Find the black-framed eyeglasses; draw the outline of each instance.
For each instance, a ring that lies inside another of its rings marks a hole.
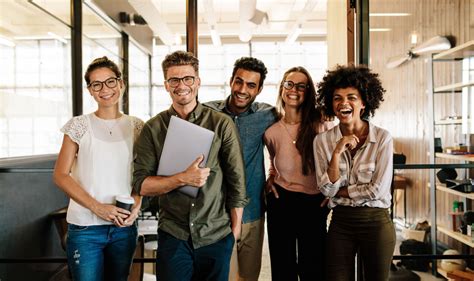
[[[287,80],[289,81],[284,81],[283,84],[282,84],[285,89],[290,90],[294,88],[295,86],[296,91],[303,92],[309,87],[307,84],[301,83],[297,83],[296,85],[293,81]]]
[[[192,76],[185,76],[181,78],[174,77],[170,78],[167,80],[165,81],[172,87],[177,87],[179,84],[181,80],[185,86],[191,86],[194,84],[195,80],[196,77]]]
[[[104,84],[109,88],[111,89],[116,87],[119,80],[122,78],[112,77],[104,81],[95,81],[91,82],[88,86],[90,88],[94,91],[97,92],[102,90]]]

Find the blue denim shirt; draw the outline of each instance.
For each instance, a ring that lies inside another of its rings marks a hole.
[[[263,137],[265,130],[277,121],[277,113],[275,108],[265,103],[254,102],[249,109],[249,110],[238,115],[231,113],[227,106],[229,98],[225,100],[208,102],[203,104],[213,109],[228,114],[234,121],[238,129],[243,150],[243,154],[245,166],[247,197],[250,201],[244,209],[243,218],[243,223],[247,223],[258,220],[263,217],[265,210],[263,202],[263,189],[265,182],[264,151],[264,146]]]

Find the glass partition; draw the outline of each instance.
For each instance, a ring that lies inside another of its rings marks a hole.
[[[110,25],[106,21],[87,5],[83,5],[83,26],[82,51],[83,67],[82,65],[83,74],[86,70],[88,65],[96,58],[106,56],[115,62],[123,70],[123,64],[121,56],[121,33]],[[97,109],[97,104],[88,91],[84,79],[82,79],[83,83],[83,113],[85,114],[93,112]]]
[[[283,43],[269,42],[259,42],[253,43],[251,49],[249,44],[227,44],[217,48],[213,45],[209,44],[199,44],[199,51],[201,86],[199,92],[199,101],[204,102],[215,100],[225,99],[230,93],[229,83],[232,73],[234,62],[239,58],[243,56],[252,56],[262,60],[265,64],[268,70],[267,76],[262,93],[257,96],[257,101],[275,104],[278,91],[278,86],[282,77],[284,72],[291,67],[300,65],[305,67],[310,73],[315,83],[319,81],[325,73],[327,66],[327,45],[325,41],[318,42],[303,42],[293,45],[287,45]],[[161,68],[161,62],[166,54],[180,48],[161,47],[155,47],[153,62],[153,89],[152,98],[154,102],[152,105],[154,114],[166,109],[171,105],[171,100],[163,85],[163,74]]]
[[[30,2],[34,5],[35,5],[41,9],[43,9],[68,25],[71,26],[71,17],[70,13],[71,9],[71,1],[65,0],[27,0]]]
[[[150,104],[150,81],[149,56],[138,47],[132,40],[129,45],[129,114],[138,117],[145,121],[151,117]]]
[[[70,27],[31,3],[24,1],[0,1],[0,8],[0,74],[0,158],[8,157],[54,153],[58,153],[62,138],[59,129],[72,114],[71,96]],[[68,17],[69,10],[58,12],[63,17]]]
[[[153,116],[160,112],[169,108],[172,102],[169,95],[166,91],[164,87],[164,77],[162,69],[161,64],[163,60],[167,54],[176,50],[184,50],[187,48],[183,45],[171,46],[158,45],[154,45],[153,51],[152,64],[152,84],[151,107],[151,116]]]

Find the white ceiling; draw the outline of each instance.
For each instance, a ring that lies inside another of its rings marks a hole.
[[[252,34],[252,39],[273,37],[278,40],[285,39],[296,27],[301,26],[301,37],[321,38],[326,36],[326,12],[327,0],[198,0],[198,35],[205,37],[210,37],[210,29],[213,25],[217,32],[224,40],[228,39],[235,40],[241,32],[244,9],[240,10],[240,7],[254,7],[268,16],[268,20],[264,20],[258,25],[250,22],[244,23]],[[156,36],[160,37],[161,28],[153,29],[156,17],[160,17],[162,21],[167,23],[167,27],[174,34],[185,34],[185,1],[167,0],[127,0],[146,19]],[[148,2],[148,11],[140,12],[140,6]],[[149,9],[155,9],[154,13],[149,13]],[[253,8],[248,14],[253,15]]]
[[[326,0],[198,0],[198,34],[201,40],[210,40],[210,27],[213,25],[223,42],[237,41],[241,32],[241,14],[239,10],[239,5],[251,5],[254,1],[256,9],[268,15],[268,21],[264,20],[258,25],[247,21],[246,25],[252,34],[252,40],[258,40],[283,41],[296,27],[300,26],[302,31],[298,40],[319,40],[326,36]],[[65,38],[70,38],[69,28],[57,20],[45,15],[45,11],[53,14],[62,21],[69,25],[69,1],[61,0],[33,0],[31,4],[26,0],[0,0],[0,36],[19,39],[22,37],[39,38],[48,36],[49,31]],[[108,0],[113,6],[122,5],[126,7],[133,7],[134,11],[129,8],[128,12],[135,12],[143,15],[156,38],[164,42],[167,37],[173,39],[177,36],[185,37],[186,29],[186,0]],[[104,21],[94,15],[85,4],[83,8],[84,16],[83,32],[98,35],[102,33],[105,36],[117,36],[117,32],[107,27]],[[136,12],[140,10],[144,13]]]

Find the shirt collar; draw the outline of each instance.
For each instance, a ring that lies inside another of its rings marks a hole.
[[[193,110],[188,116],[187,121],[193,122],[195,120],[199,118],[199,116],[201,116],[203,109],[203,107],[201,103],[197,102],[197,104],[195,108]],[[172,104],[168,110],[168,114],[171,116],[174,116],[179,117],[179,115],[173,107]]]
[[[376,137],[374,129],[374,125],[371,122],[367,121],[369,126],[369,132],[367,138],[367,142],[375,143],[376,141]],[[336,137],[338,140],[342,138],[343,136],[340,129],[340,125],[338,125],[338,129],[336,132]]]
[[[220,110],[224,110],[227,113],[233,116],[234,116],[237,114],[232,113],[229,108],[230,98],[230,96],[228,96],[225,101],[218,105],[218,109]],[[241,115],[245,115],[256,112],[257,108],[257,106],[256,102],[252,102],[248,110],[237,115],[237,116]]]
[[[367,121],[369,125],[368,141],[374,143],[376,142],[376,137],[374,129],[374,125],[371,122]]]

